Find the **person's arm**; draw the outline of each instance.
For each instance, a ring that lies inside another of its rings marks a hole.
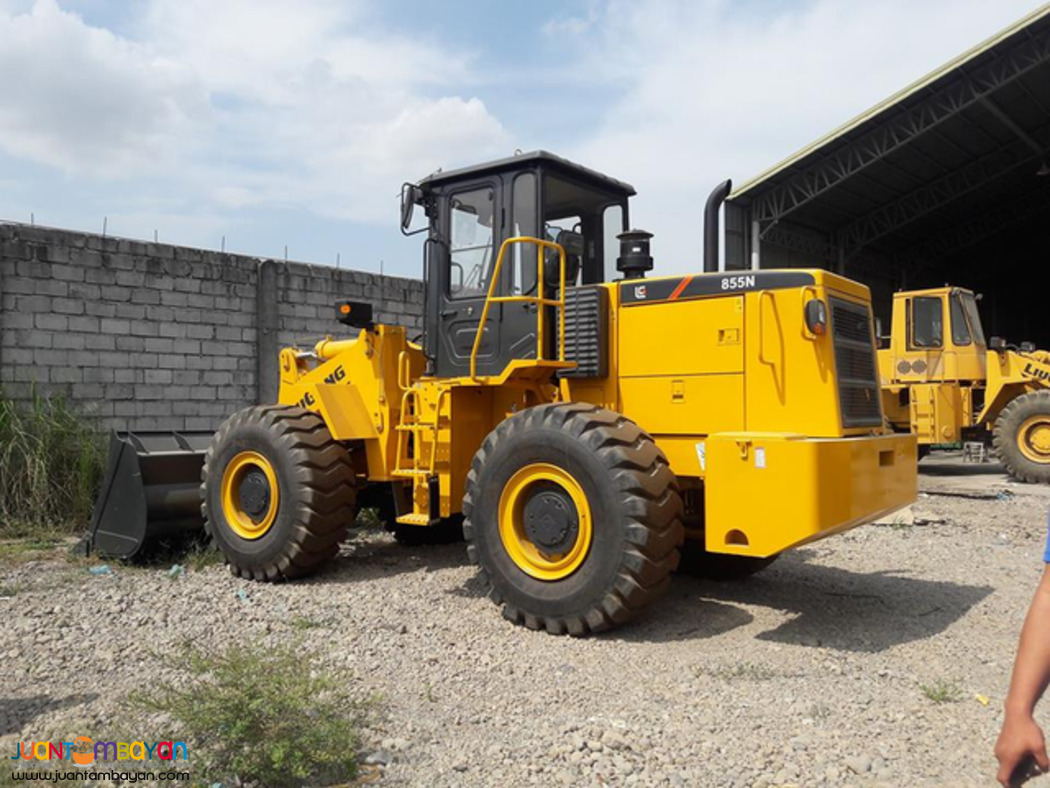
[[[1047,565],[1023,626],[1009,691],[1005,703],[1004,722],[995,750],[1000,766],[997,778],[1003,786],[1009,786],[1011,777],[1022,762],[1031,756],[1041,771],[1047,772],[1050,768],[1043,732],[1033,718],[1034,709],[1050,682],[1050,565]]]

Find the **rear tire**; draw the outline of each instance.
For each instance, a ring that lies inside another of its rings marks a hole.
[[[719,582],[729,582],[743,580],[767,568],[777,559],[780,554],[763,558],[712,553],[708,552],[699,540],[687,540],[683,546],[679,572]]]
[[[224,555],[234,574],[247,579],[274,581],[311,574],[337,553],[339,544],[355,517],[355,475],[346,449],[331,436],[323,420],[317,414],[292,406],[257,406],[233,414],[217,431],[206,454],[202,475],[202,511],[208,536]]]
[[[490,597],[512,622],[556,634],[582,635],[608,630],[629,620],[667,591],[683,537],[682,504],[675,478],[665,457],[650,437],[626,417],[586,404],[554,404],[529,408],[505,420],[490,433],[475,456],[468,476],[463,506],[469,559],[480,567],[479,576]]]
[[[993,430],[993,444],[999,458],[1010,475],[1020,481],[1032,483],[1050,483],[1050,391],[1043,390],[1024,394],[1015,398],[1005,406],[996,421]]]

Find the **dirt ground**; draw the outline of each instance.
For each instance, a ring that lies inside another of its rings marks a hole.
[[[123,723],[122,697],[155,680],[161,670],[154,655],[187,638],[204,648],[298,638],[362,697],[380,695],[380,711],[366,734],[366,753],[382,785],[471,786],[501,785],[924,786],[993,785],[993,750],[1019,626],[1042,567],[1050,488],[1010,483],[995,464],[973,465],[949,455],[923,461],[920,501],[906,512],[785,555],[769,569],[746,582],[722,585],[678,575],[667,598],[636,623],[613,633],[580,641],[514,628],[479,591],[462,545],[405,549],[383,534],[357,534],[342,555],[315,579],[280,585],[245,584],[217,565],[169,579],[166,567],[113,567],[113,574],[98,576],[58,554],[0,565],[3,669],[0,678],[0,748],[8,756],[17,741],[105,732]]]

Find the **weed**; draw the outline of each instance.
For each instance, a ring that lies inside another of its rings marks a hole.
[[[18,402],[0,397],[0,538],[37,538],[70,533],[84,527],[90,517],[96,493],[104,468],[104,449],[101,437],[63,398],[34,394],[28,402]]]
[[[184,674],[179,681],[162,683],[152,689],[132,696],[130,705],[142,710],[164,714],[174,720],[191,740],[200,774],[210,783],[266,785],[276,788],[350,780],[357,772],[358,728],[363,721],[364,705],[351,701],[342,691],[343,682],[318,668],[314,657],[288,645],[271,650],[256,646],[235,647],[216,655],[202,653],[187,645],[167,660]]]
[[[0,585],[0,598],[14,598],[22,590],[21,586],[15,585]]]
[[[962,690],[958,683],[954,681],[942,679],[937,679],[929,684],[920,684],[920,688],[926,698],[933,702],[938,703],[956,702],[960,700],[962,696]]]
[[[291,627],[298,630],[307,630],[319,628],[327,628],[329,625],[328,621],[313,619],[303,616],[293,616],[289,622]]]

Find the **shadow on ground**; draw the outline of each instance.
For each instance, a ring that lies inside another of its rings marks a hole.
[[[420,572],[433,572],[465,566],[469,563],[464,542],[437,545],[405,546],[399,544],[386,534],[378,538],[370,533],[367,539],[350,541],[336,558],[324,565],[318,573],[296,583],[355,583],[396,576],[402,574]]]
[[[59,697],[54,697],[42,695],[19,698],[0,698],[0,736],[22,731],[38,716],[59,709],[90,703],[99,697],[97,693],[89,693]]]
[[[878,652],[900,644],[926,639],[946,630],[993,591],[992,586],[923,579],[892,571],[864,573],[808,562],[819,553],[808,549],[792,551],[763,573],[741,582],[719,583],[676,574],[669,593],[633,623],[606,636],[632,642],[667,642],[714,637],[754,622],[754,615],[743,606],[762,607],[786,612],[792,617],[780,626],[757,635],[760,640],[854,652]],[[315,576],[297,582],[306,584],[361,583],[416,572],[434,572],[469,566],[464,543],[411,547],[402,546],[391,540],[367,540],[352,544]],[[467,598],[480,598],[486,593],[473,571],[471,577],[446,593]]]
[[[941,463],[925,461],[919,464],[919,476],[942,477],[956,477],[987,476],[991,482],[1001,481],[1005,482],[1009,481],[1003,466],[997,462],[982,463],[942,462]],[[998,479],[993,477],[1003,477]]]
[[[993,587],[921,579],[890,571],[865,573],[806,563],[804,551],[787,555],[767,571],[742,582],[720,583],[678,575],[668,596],[641,625],[624,630],[622,637],[627,640],[664,641],[689,637],[689,621],[702,628],[703,617],[712,601],[731,608],[740,605],[764,607],[786,612],[793,617],[778,627],[756,635],[759,640],[853,652],[878,652],[900,644],[926,639],[946,630],[992,592]],[[726,632],[724,624],[735,616],[719,610],[717,628]],[[739,607],[738,625],[749,623],[752,616]]]

